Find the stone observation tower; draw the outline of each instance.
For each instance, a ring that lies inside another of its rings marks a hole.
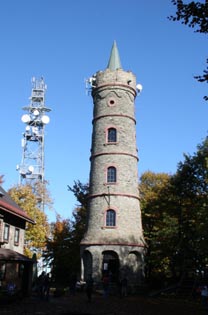
[[[82,279],[86,279],[90,273],[97,284],[101,281],[103,273],[108,273],[112,282],[116,282],[120,276],[127,276],[129,285],[135,286],[140,284],[143,273],[144,266],[143,262],[144,246],[138,186],[138,160],[136,142],[135,98],[137,94],[136,79],[133,73],[122,69],[116,42],[114,42],[111,53],[107,69],[103,71],[99,71],[88,80],[91,85],[91,92],[94,104],[92,142],[91,149],[90,190],[89,194],[87,230],[81,242]]]

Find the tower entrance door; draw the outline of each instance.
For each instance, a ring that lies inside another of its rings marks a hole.
[[[119,277],[119,258],[117,254],[113,251],[104,251],[103,254],[102,272],[103,273],[107,273],[109,276],[111,281],[116,283]]]

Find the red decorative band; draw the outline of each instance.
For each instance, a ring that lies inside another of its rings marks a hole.
[[[136,195],[129,194],[119,193],[101,193],[99,194],[94,194],[88,195],[88,199],[90,199],[98,197],[111,196],[119,196],[123,197],[134,198],[140,200],[140,197]]]
[[[133,117],[128,115],[118,114],[105,114],[107,115],[103,115],[95,117],[92,121],[93,124],[96,120],[102,119],[100,118],[111,117],[121,117],[128,118],[134,121],[135,125],[136,123],[136,119]]]
[[[91,154],[90,161],[95,158],[99,156],[106,155],[121,155],[130,156],[134,158],[138,161],[139,160],[138,157],[132,154],[127,153],[123,152],[102,152],[104,153],[99,153],[92,155]]]

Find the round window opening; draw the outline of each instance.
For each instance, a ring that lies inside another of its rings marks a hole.
[[[108,102],[109,107],[110,106],[114,106],[115,104],[115,100],[113,99],[109,99]]]

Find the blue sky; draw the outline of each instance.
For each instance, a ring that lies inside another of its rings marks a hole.
[[[116,40],[123,69],[132,71],[137,77],[137,82],[143,84],[143,91],[136,101],[137,139],[139,154],[139,175],[148,170],[173,174],[176,170],[178,162],[183,160],[183,153],[195,153],[197,144],[201,143],[207,134],[208,104],[202,97],[207,94],[207,85],[200,83],[193,79],[194,75],[202,74],[207,56],[207,38],[180,24],[169,21],[167,17],[176,11],[170,0],[130,0],[126,1],[114,0],[99,1],[95,0],[34,0],[1,0],[0,5],[0,37],[1,49],[0,53],[1,119],[1,139],[0,174],[4,174],[5,181],[3,186],[6,190],[18,183],[18,173],[15,166],[22,160],[21,138],[25,127],[20,118],[26,112],[21,109],[28,104],[31,93],[31,77],[43,77],[48,87],[46,97],[46,105],[51,108],[50,123],[46,128],[45,147],[45,177],[49,182],[49,189],[54,202],[54,211],[46,211],[50,221],[55,220],[55,212],[68,219],[77,203],[72,193],[67,191],[67,185],[72,186],[76,179],[86,184],[88,180],[90,166],[89,161],[92,127],[92,99],[86,93],[84,80],[99,70],[104,70],[107,65],[113,41]]]

